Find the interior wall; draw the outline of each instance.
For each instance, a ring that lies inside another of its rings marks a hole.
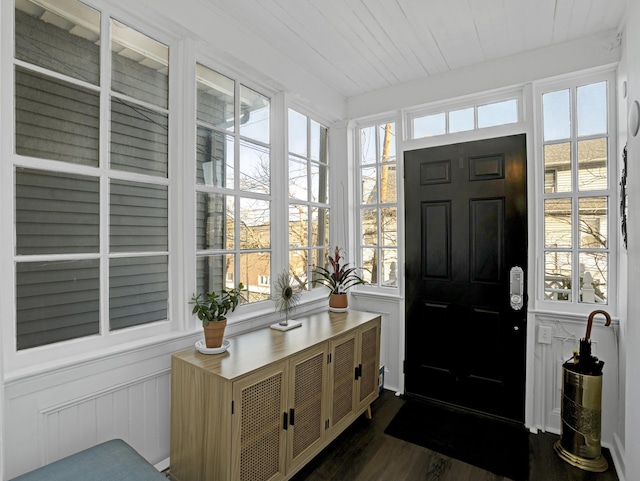
[[[615,30],[597,35],[514,56],[487,62],[477,65],[368,93],[348,99],[348,115],[350,119],[366,117],[386,112],[390,112],[448,99],[520,85],[535,81],[606,65],[615,64],[620,60],[619,42]]]
[[[637,429],[640,424],[640,364],[640,328],[640,301],[631,292],[637,292],[640,280],[640,133],[635,136],[630,132],[628,136],[628,246],[627,255],[628,263],[627,284],[631,294],[627,305],[626,344],[629,348],[625,350],[626,357],[625,416],[626,429],[624,446],[625,452],[625,477],[627,481],[640,479],[640,430]],[[631,112],[632,104],[636,101],[640,102],[640,61],[638,55],[640,51],[640,31],[637,27],[640,23],[640,2],[633,0],[627,0],[626,26],[623,41],[625,45],[625,60],[627,80],[627,95],[626,100],[627,112]]]

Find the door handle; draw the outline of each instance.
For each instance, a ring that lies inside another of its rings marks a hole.
[[[518,311],[522,309],[524,297],[524,272],[522,268],[518,266],[513,266],[510,270],[509,276],[510,300],[510,304],[511,308]]]

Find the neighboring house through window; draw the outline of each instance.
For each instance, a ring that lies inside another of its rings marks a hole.
[[[114,19],[104,19],[99,11],[72,0],[46,11],[39,2],[24,0],[15,4],[15,177],[16,348],[21,350],[86,336],[97,335],[167,319],[169,263],[168,229],[169,167],[168,139],[169,99],[169,47]]]
[[[541,135],[540,143],[545,175],[544,190],[540,195],[544,217],[543,248],[544,265],[543,288],[545,301],[570,304],[609,304],[612,275],[612,241],[616,234],[611,230],[612,164],[612,134],[610,108],[612,104],[612,75],[600,75],[598,79],[562,82],[540,88]]]

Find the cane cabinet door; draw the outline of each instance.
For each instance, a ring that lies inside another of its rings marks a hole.
[[[369,404],[378,397],[379,383],[380,329],[380,318],[376,321],[368,324],[360,329],[358,340],[359,356],[358,367],[357,394],[358,403],[356,409],[358,411]]]
[[[327,396],[323,393],[327,375],[327,342],[320,345],[305,351],[293,357],[290,362],[289,412],[287,432],[287,474],[319,451],[324,440]]]
[[[357,331],[354,331],[331,341],[331,361],[329,365],[329,388],[331,403],[329,416],[327,424],[329,429],[339,428],[342,424],[349,423],[354,414],[355,406],[355,378],[357,374]]]
[[[242,481],[276,481],[284,478],[286,470],[285,463],[286,431],[283,427],[287,421],[287,404],[288,362],[284,361],[259,370],[248,376],[233,382],[233,401],[234,405],[232,442],[235,449],[233,451],[232,479]]]

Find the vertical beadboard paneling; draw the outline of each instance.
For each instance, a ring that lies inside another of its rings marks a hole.
[[[562,365],[572,357],[573,350],[579,350],[579,340],[585,336],[587,320],[576,317],[540,314],[535,316],[536,330],[542,325],[551,327],[552,331],[551,345],[541,344],[536,341],[535,348],[536,363],[535,384],[539,392],[534,400],[536,404],[535,412],[539,413],[534,425],[542,430],[557,433],[561,432],[561,414],[563,371]],[[617,424],[618,360],[618,353],[615,327],[603,327],[597,319],[593,325],[591,338],[592,354],[605,362],[603,373],[602,410],[602,428],[601,439],[603,445],[612,446],[614,441],[613,437]]]
[[[153,465],[169,458],[170,426],[170,361],[172,353],[193,346],[195,336],[149,346],[99,359],[76,364],[41,374],[9,381],[5,387],[5,466],[4,479],[10,479],[38,467],[110,439],[122,438]]]

